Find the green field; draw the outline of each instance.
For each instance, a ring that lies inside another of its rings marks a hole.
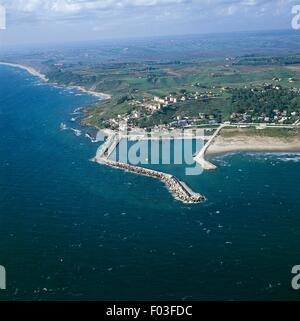
[[[274,108],[282,112],[300,112],[300,34],[278,31],[279,32],[183,36],[108,42],[67,46],[63,49],[49,50],[28,53],[20,58],[15,54],[0,59],[34,66],[45,73],[51,82],[63,85],[79,85],[91,90],[111,94],[113,99],[106,101],[100,101],[86,109],[85,124],[100,128],[109,126],[109,120],[130,116],[133,111],[139,111],[142,116],[132,120],[132,125],[149,128],[155,125],[167,125],[183,117],[196,118],[201,114],[205,115],[204,123],[213,120],[217,122],[229,120],[233,113],[247,113],[257,122],[262,122],[264,117],[274,117]],[[151,102],[155,96],[180,95],[185,92],[189,95],[205,95],[204,99],[190,99],[171,104],[154,113],[150,113],[135,102]],[[298,115],[284,122],[293,123]]]
[[[232,61],[229,66],[227,61],[223,58],[213,62],[195,62],[158,64],[132,63],[103,66],[96,66],[92,69],[88,66],[75,67],[53,68],[47,75],[51,81],[72,85],[82,85],[89,89],[111,94],[113,98],[109,101],[99,102],[87,109],[89,118],[84,122],[94,126],[103,127],[103,121],[122,115],[130,114],[133,110],[140,109],[128,104],[130,100],[150,99],[154,96],[166,96],[172,93],[179,93],[183,90],[203,94],[209,91],[219,97],[206,101],[190,101],[176,104],[176,106],[169,106],[149,117],[143,117],[139,122],[140,127],[148,127],[157,124],[165,124],[170,122],[178,116],[196,116],[200,113],[213,114],[217,120],[227,120],[230,113],[234,111],[231,100],[232,95],[230,91],[234,89],[259,88],[267,83],[275,86],[279,85],[284,88],[300,87],[300,65],[286,66],[252,66],[236,65]],[[123,102],[122,97],[127,97]],[[292,78],[293,82],[288,81]]]
[[[230,138],[238,136],[264,137],[271,137],[275,138],[276,137],[280,138],[293,139],[300,139],[300,131],[295,129],[277,128],[273,128],[257,129],[253,127],[249,128],[225,128],[220,132],[220,136],[226,138]]]

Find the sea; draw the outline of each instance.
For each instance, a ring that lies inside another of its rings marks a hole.
[[[69,89],[48,84],[22,70],[6,66],[0,67],[0,263],[6,269],[6,290],[0,290],[0,300],[299,300],[300,292],[291,287],[293,266],[300,264],[300,153],[235,153],[209,158],[219,168],[215,171],[188,176],[178,166],[169,167],[170,174],[173,171],[196,191],[206,196],[208,200],[201,204],[185,204],[174,198],[161,181],[104,166],[91,161],[101,143],[93,143],[84,135],[93,129],[81,127],[76,120],[81,116],[79,109],[95,102],[94,97]],[[63,131],[62,122],[67,129]]]

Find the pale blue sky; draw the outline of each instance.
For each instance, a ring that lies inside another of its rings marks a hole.
[[[55,42],[115,38],[185,34],[255,30],[290,29],[292,16],[291,11],[293,5],[300,4],[300,0],[0,0],[0,4],[5,5],[7,12],[7,27],[6,31],[0,30],[0,38],[2,43],[10,44],[17,43]]]

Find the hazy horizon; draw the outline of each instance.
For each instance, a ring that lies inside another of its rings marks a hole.
[[[106,40],[144,38],[167,36],[195,35],[237,32],[250,32],[280,30],[291,30],[292,6],[298,4],[296,0],[190,0],[59,0],[0,0],[0,4],[6,8],[7,14],[7,30],[0,30],[0,40],[2,45],[59,43],[66,42],[97,41]]]
[[[50,47],[54,45],[61,46],[65,47],[65,45],[70,46],[74,45],[87,43],[94,44],[98,42],[102,42],[104,44],[110,44],[115,41],[127,43],[151,40],[169,39],[173,37],[181,39],[185,37],[188,38],[206,37],[227,36],[237,34],[253,35],[264,34],[273,34],[286,33],[298,35],[298,31],[286,29],[267,29],[265,30],[253,30],[231,31],[199,33],[175,34],[156,35],[134,36],[114,37],[100,38],[88,39],[52,41],[13,43],[14,44],[7,43],[7,48],[15,48],[46,47]],[[300,31],[299,34],[300,37]]]

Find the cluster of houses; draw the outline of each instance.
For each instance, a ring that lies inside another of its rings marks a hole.
[[[290,124],[294,123],[299,115],[300,114],[295,111],[291,112],[286,111],[288,110],[281,111],[277,109],[274,109],[271,115],[267,115],[264,113],[262,113],[258,115],[254,113],[254,110],[250,110],[249,112],[243,113],[237,113],[235,112],[231,114],[230,119],[232,122],[247,123],[259,123],[263,122],[265,123],[284,124]]]
[[[204,93],[194,92],[196,93],[185,93],[180,95],[174,95],[170,94],[169,96],[161,97],[156,96],[150,101],[142,103],[144,107],[149,111],[153,113],[161,109],[170,105],[176,104],[180,102],[184,102],[190,100],[206,99],[216,97],[216,96],[217,95],[212,92],[208,92]]]
[[[271,80],[276,82],[280,82],[283,80],[281,78],[275,77]],[[288,78],[288,82],[291,83],[293,83],[297,80],[293,77],[289,77],[291,78]]]
[[[175,120],[168,125],[169,130],[170,129],[179,128],[187,128],[196,126],[200,124],[205,120],[206,125],[207,124],[214,125],[218,123],[214,115],[208,115],[202,116],[202,114],[199,114],[199,117],[183,117],[177,116],[176,120]]]
[[[121,120],[125,121],[129,127],[134,128],[137,123],[137,120],[143,117],[148,117],[167,106],[185,102],[191,100],[201,100],[215,98],[220,94],[207,91],[200,93],[198,92],[190,93],[184,91],[179,94],[171,94],[163,97],[155,96],[151,98],[144,98],[140,100],[136,99],[129,100],[128,103],[135,108],[127,115],[122,115],[106,121],[106,125],[111,128],[118,128],[119,124]],[[230,116],[228,123],[253,123],[286,124],[291,124],[298,120],[300,116],[300,112],[275,109],[270,113],[257,113],[254,109],[243,113],[233,112]],[[170,124],[162,125],[161,126],[160,130],[165,129],[190,127],[203,124],[214,125],[218,124],[220,120],[218,116],[213,114],[199,113],[198,117],[191,117],[177,116]],[[263,91],[268,88],[281,89],[281,85],[274,85],[265,83]],[[300,88],[293,88],[289,90],[300,94]],[[280,82],[281,78],[273,78],[272,81]],[[297,81],[293,78],[289,78],[289,82]],[[224,91],[230,90],[230,88],[220,88]]]
[[[150,111],[153,112],[157,111],[171,104],[175,104],[179,101],[184,101],[186,100],[185,96],[183,96],[180,98],[178,98],[172,95],[167,96],[162,98],[162,97],[155,96],[153,100],[154,101],[146,102],[144,105],[145,108]]]

